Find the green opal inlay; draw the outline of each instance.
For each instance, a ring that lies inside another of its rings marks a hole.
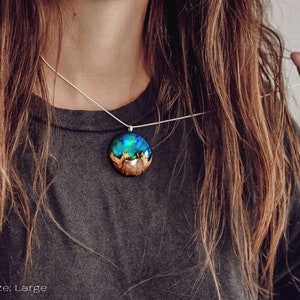
[[[129,132],[120,135],[113,140],[109,148],[109,156],[115,168],[124,175],[129,176],[137,176],[143,173],[147,170],[151,163],[152,159],[152,149],[144,138],[133,132]]]

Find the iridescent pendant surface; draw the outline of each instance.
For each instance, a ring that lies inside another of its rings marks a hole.
[[[152,150],[148,143],[144,138],[137,134],[132,132],[127,132],[129,133],[124,133],[116,137],[110,144],[108,154],[114,168],[122,174],[126,176],[138,176],[144,173],[149,167],[152,161]]]

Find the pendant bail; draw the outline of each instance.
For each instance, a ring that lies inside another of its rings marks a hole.
[[[132,132],[133,131],[133,127],[134,126],[130,125],[128,127],[128,132]]]

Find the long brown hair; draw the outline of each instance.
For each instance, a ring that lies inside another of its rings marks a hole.
[[[175,107],[178,115],[197,111],[212,112],[194,120],[195,130],[204,147],[204,173],[199,179],[198,204],[199,236],[203,243],[206,254],[206,266],[212,272],[220,298],[222,298],[213,261],[214,252],[224,233],[225,228],[229,229],[235,250],[239,258],[245,286],[251,290],[254,299],[257,292],[272,291],[273,274],[277,247],[286,227],[288,209],[292,188],[299,184],[300,164],[299,144],[286,104],[282,71],[283,46],[277,34],[266,25],[262,0],[217,0],[203,1],[199,0],[171,1],[150,0],[145,25],[145,54],[153,80],[160,86],[158,104],[163,115]],[[47,97],[40,57],[42,51],[51,13],[60,16],[58,1],[29,0],[19,1],[0,1],[1,26],[0,81],[0,157],[1,179],[0,218],[2,225],[11,209],[18,213],[27,230],[26,262],[29,261],[32,237],[35,226],[35,218],[41,206],[46,205],[46,166],[49,152],[50,120],[46,128],[45,138],[35,147],[28,135],[29,117],[28,112],[33,89],[38,87],[40,95]],[[16,157],[25,144],[31,147],[35,172],[32,189],[37,208],[35,214],[30,214],[30,201],[15,163]],[[259,261],[259,274],[257,278],[257,261]],[[47,112],[49,121],[52,113]]]

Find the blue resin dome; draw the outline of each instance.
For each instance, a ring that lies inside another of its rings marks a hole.
[[[144,138],[137,134],[132,132],[128,132],[120,135],[113,140],[109,148],[109,156],[115,168],[124,175],[129,176],[137,176],[143,173],[147,170],[151,163],[152,157],[152,150],[147,142]]]

